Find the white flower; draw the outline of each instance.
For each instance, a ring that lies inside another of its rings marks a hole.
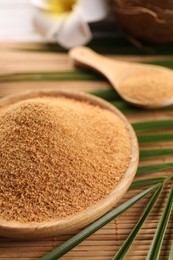
[[[103,19],[107,16],[108,12],[108,0],[31,0],[32,4],[36,7],[36,13],[34,19],[34,24],[37,30],[45,37],[47,41],[52,42],[57,42],[61,45],[66,48],[70,48],[79,45],[83,45],[91,40],[92,36],[88,23],[98,21]]]

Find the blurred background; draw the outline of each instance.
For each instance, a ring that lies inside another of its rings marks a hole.
[[[38,32],[34,26],[33,22],[35,15],[35,9],[30,0],[0,0],[0,41],[6,41],[29,42],[44,42],[45,38]],[[94,22],[89,25],[91,29],[94,37],[100,37],[104,36],[111,37],[115,37],[118,35],[118,31],[115,16],[109,14],[109,16],[98,22]]]
[[[157,45],[172,45],[173,41],[173,0],[167,0],[163,1],[159,0],[146,1],[140,0],[133,0],[129,1],[123,0],[97,0],[90,2],[83,0],[78,1],[72,0],[67,0],[61,1],[53,0],[49,1],[45,0],[0,0],[0,41],[36,42],[52,42],[60,44],[62,47],[69,48],[78,45],[85,45],[93,39],[98,38],[117,39],[121,38],[138,48],[148,52],[148,45],[152,45],[152,49],[157,49]],[[79,35],[74,26],[76,21],[78,25],[79,19],[82,24],[83,35]],[[76,42],[68,43],[71,38],[76,38]],[[76,15],[76,8],[80,13],[80,19]],[[66,17],[61,24],[58,20],[63,20],[59,17]],[[167,52],[162,48],[161,53]],[[59,1],[59,8],[55,7]],[[172,49],[169,48],[169,53],[172,53]]]
[[[0,40],[3,41],[8,41],[6,40],[15,41],[40,41],[41,39],[40,35],[33,29],[32,21],[33,17],[33,8],[31,5],[30,0],[0,0]]]

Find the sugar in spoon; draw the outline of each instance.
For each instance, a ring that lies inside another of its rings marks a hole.
[[[122,98],[132,105],[149,109],[161,108],[173,104],[173,71],[170,69],[161,66],[144,64],[137,63],[133,62],[129,62],[119,61],[105,57],[86,47],[77,47],[70,50],[69,54],[75,64],[81,66],[90,68],[102,74],[107,78],[118,93]]]

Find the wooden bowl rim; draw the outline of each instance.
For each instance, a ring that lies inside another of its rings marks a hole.
[[[115,205],[125,193],[128,189],[133,180],[138,166],[139,158],[139,150],[138,143],[135,132],[126,118],[119,110],[112,105],[100,98],[87,94],[76,91],[56,90],[52,90],[48,90],[40,91],[29,91],[18,94],[5,97],[0,100],[0,109],[18,102],[24,100],[32,98],[41,97],[55,97],[62,96],[75,99],[81,101],[85,101],[109,110],[116,114],[122,121],[127,129],[129,134],[131,147],[131,158],[128,167],[121,180],[112,192],[107,196],[92,206],[74,215],[63,218],[63,219],[40,222],[23,223],[18,221],[7,221],[0,218],[0,235],[8,237],[28,239],[48,237],[57,235],[61,234],[81,228],[89,224],[103,215],[115,206]]]

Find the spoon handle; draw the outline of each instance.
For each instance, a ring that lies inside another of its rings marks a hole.
[[[71,49],[69,53],[70,56],[75,63],[84,67],[88,67],[99,72],[108,78],[110,82],[114,81],[114,83],[117,78],[117,81],[119,77],[122,72],[127,66],[127,64],[123,62],[119,61],[112,60],[101,55],[86,47],[77,47],[72,49]]]

